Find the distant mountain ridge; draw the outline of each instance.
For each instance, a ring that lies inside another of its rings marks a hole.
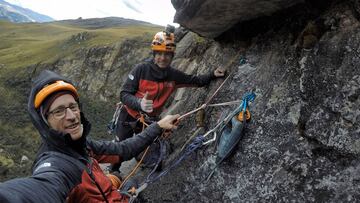
[[[48,16],[41,14],[38,13],[26,8],[22,8],[22,7],[11,4],[3,0],[0,0],[0,20],[6,20],[12,22],[18,23],[27,22],[47,22],[54,21],[54,19]]]
[[[107,17],[103,18],[96,18],[82,19],[82,18],[66,20],[56,21],[56,23],[64,24],[83,28],[90,29],[94,29],[109,28],[113,27],[132,26],[136,25],[147,26],[157,26],[159,25],[155,25],[148,22],[130,19],[119,17]]]

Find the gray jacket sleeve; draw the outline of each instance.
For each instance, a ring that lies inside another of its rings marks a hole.
[[[39,162],[31,177],[13,179],[0,184],[0,203],[18,203],[20,202],[33,203],[64,202],[68,194],[73,187],[81,181],[81,170],[75,163],[61,159],[55,156],[52,156],[40,161]]]
[[[216,78],[213,72],[213,71],[203,75],[189,75],[178,70],[172,68],[171,71],[171,76],[175,79],[176,85],[179,89],[181,87],[192,86],[196,86],[201,87],[209,84],[211,81],[212,80]]]
[[[123,160],[128,160],[134,157],[144,150],[148,146],[152,143],[154,139],[162,133],[162,128],[156,123],[154,123],[149,126],[142,132],[132,137],[120,142],[104,141],[97,141],[90,139],[87,140],[87,144],[94,154],[101,155],[120,155]]]

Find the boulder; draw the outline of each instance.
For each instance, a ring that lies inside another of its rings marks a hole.
[[[236,24],[240,22],[248,21],[257,18],[270,15],[276,12],[290,7],[305,1],[302,0],[224,0],[220,1],[216,0],[172,0],[172,3],[176,11],[174,18],[174,22],[178,23],[182,26],[187,28],[192,31],[209,38],[215,38]]]

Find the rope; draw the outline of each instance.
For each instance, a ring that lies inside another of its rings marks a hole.
[[[129,178],[133,176],[136,171],[140,166],[142,162],[150,147],[149,145],[145,150],[140,160],[132,170],[126,177],[122,183],[121,184],[119,188],[122,188],[126,182],[127,182]]]
[[[206,107],[209,103],[215,96],[224,85],[230,77],[231,76],[231,72],[226,78],[220,85],[216,90],[204,104],[197,108],[180,116],[178,119],[179,120],[181,120],[186,117],[202,109],[205,109]]]
[[[161,178],[161,177],[165,175],[173,168],[181,163],[186,157],[190,156],[193,152],[201,147],[203,143],[204,139],[204,137],[202,136],[197,136],[192,143],[187,146],[185,150],[180,157],[167,168],[159,174],[156,176],[152,177],[148,176],[146,180],[145,179],[144,184],[149,184],[154,182]]]
[[[163,139],[159,141],[160,146],[159,153],[159,158],[156,164],[150,173],[148,174],[147,178],[148,180],[151,175],[152,177],[152,175],[157,169],[162,160],[163,160],[164,154],[162,153],[164,149],[164,141]]]
[[[241,100],[235,100],[231,101],[225,102],[213,104],[206,105],[209,107],[213,107],[222,106],[230,105],[239,104],[237,103],[241,102]]]
[[[119,188],[122,188],[125,184],[135,173],[140,166],[143,161],[145,156],[146,156],[147,153],[150,148],[150,146],[148,146],[145,150],[141,158],[132,170],[126,177],[122,183],[121,184]],[[144,130],[147,126],[149,126],[150,125],[145,122],[145,117],[142,113],[140,117],[138,120],[139,121],[143,124],[142,129],[143,132]]]

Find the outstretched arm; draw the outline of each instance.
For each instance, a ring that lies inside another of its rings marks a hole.
[[[73,163],[66,163],[62,162],[63,167],[56,167],[56,161],[51,158],[44,161],[40,163],[37,170],[36,169],[34,173],[31,177],[13,179],[0,184],[0,203],[12,203],[25,202],[30,203],[65,202],[67,195],[74,186],[78,183],[80,183],[80,179],[78,180],[74,176],[81,178],[80,169],[73,167]]]
[[[207,74],[197,76],[193,75],[189,75],[178,70],[174,69],[173,69],[172,73],[174,78],[175,78],[176,84],[178,88],[180,87],[193,86],[197,86],[201,87],[209,84],[211,80],[216,79],[214,78],[224,77],[225,73],[225,72],[223,69],[219,68]]]
[[[142,132],[132,137],[120,142],[104,141],[96,141],[89,139],[87,140],[87,144],[89,148],[90,148],[94,155],[117,155],[121,156],[122,160],[128,160],[134,157],[144,150],[148,146],[151,144],[156,137],[161,135],[163,129],[174,129],[178,126],[175,125],[176,119],[181,115],[168,115],[156,123],[154,123],[149,126]]]

